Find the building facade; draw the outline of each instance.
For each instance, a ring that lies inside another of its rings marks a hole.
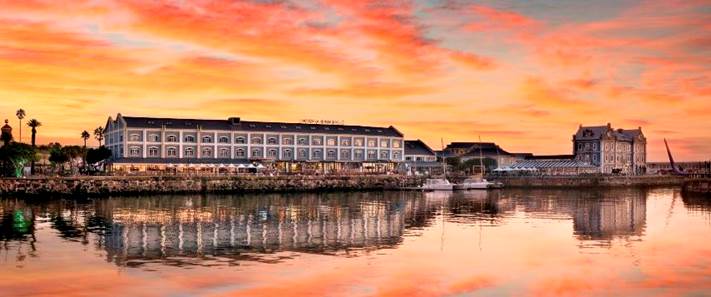
[[[404,160],[404,145],[403,134],[393,127],[380,127],[244,121],[236,117],[223,120],[212,120],[130,117],[119,114],[115,119],[109,118],[105,128],[106,145],[113,153],[112,162],[114,169],[126,167],[142,167],[164,164],[232,164],[256,162],[273,164],[277,168],[287,171],[297,171],[308,168],[326,171],[340,170],[345,168],[358,169],[394,169],[394,164]]]
[[[445,147],[440,153],[440,157],[445,158],[459,158],[463,162],[474,159],[478,159],[481,157],[485,159],[494,160],[495,164],[492,169],[494,168],[510,166],[514,164],[518,160],[517,156],[504,150],[497,144],[489,142],[452,142]]]
[[[629,130],[621,129],[613,129],[609,123],[605,126],[580,126],[576,134],[572,136],[574,154],[577,160],[589,163],[599,168],[600,173],[643,174],[646,172],[646,140],[641,128]]]

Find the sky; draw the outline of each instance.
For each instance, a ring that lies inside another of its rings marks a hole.
[[[80,132],[104,125],[108,117],[117,115],[224,119],[233,116],[260,121],[336,120],[358,125],[396,126],[409,139],[422,139],[435,149],[450,141],[495,141],[508,151],[542,154],[572,153],[571,139],[580,124],[632,129],[641,126],[648,140],[648,161],[666,161],[663,138],[668,139],[677,160],[709,160],[711,154],[711,1],[626,1],[539,1],[348,1],[344,0],[242,1],[71,1],[0,1],[0,118],[7,118],[17,132],[16,109],[21,108],[44,124],[38,131],[38,143],[81,144]],[[29,137],[28,128],[22,128],[25,142]]]

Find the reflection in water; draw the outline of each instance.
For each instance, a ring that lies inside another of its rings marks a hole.
[[[2,200],[2,217],[0,237],[3,241],[32,241],[35,222],[48,222],[61,238],[87,245],[92,237],[96,246],[106,251],[107,259],[119,265],[136,266],[147,260],[164,260],[163,264],[182,265],[196,262],[185,259],[215,256],[237,260],[276,261],[254,255],[286,251],[355,256],[359,251],[397,247],[408,230],[416,230],[429,226],[435,217],[443,213],[445,222],[495,226],[507,223],[507,219],[522,214],[530,218],[571,220],[575,236],[580,241],[608,242],[617,237],[642,236],[645,228],[647,191],[633,189],[603,191],[537,190],[517,190],[486,192],[425,193],[413,192],[355,193],[229,196],[164,196],[108,198],[82,202],[55,200],[28,203],[18,200]]]

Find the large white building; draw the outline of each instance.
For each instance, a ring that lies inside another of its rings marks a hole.
[[[137,171],[166,169],[167,165],[176,166],[191,164],[196,168],[206,163],[210,166],[244,164],[253,162],[268,163],[274,168],[286,171],[305,171],[309,170],[332,171],[348,170],[369,171],[385,171],[394,169],[396,163],[404,160],[404,145],[403,134],[393,127],[383,127],[244,121],[237,117],[221,120],[178,119],[168,118],[130,117],[118,114],[115,119],[109,118],[105,128],[106,146],[114,153],[111,162],[113,170],[124,170]]]

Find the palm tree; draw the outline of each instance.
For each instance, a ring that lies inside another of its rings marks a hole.
[[[102,127],[98,127],[94,130],[94,134],[95,138],[99,141],[99,147],[103,146],[102,145],[102,141],[104,140],[104,128]]]
[[[84,143],[84,149],[86,149],[87,141],[91,136],[89,132],[85,130],[81,133],[81,138],[83,139]]]
[[[28,126],[32,128],[31,133],[32,133],[31,138],[31,144],[34,149],[36,146],[36,132],[37,132],[36,128],[41,126],[42,125],[39,121],[35,119],[30,119],[27,123]],[[31,163],[31,174],[34,175],[35,171],[35,166],[34,159]]]
[[[16,115],[19,120],[19,142],[22,142],[22,121],[24,118],[26,114],[26,112],[21,108],[17,110]]]

